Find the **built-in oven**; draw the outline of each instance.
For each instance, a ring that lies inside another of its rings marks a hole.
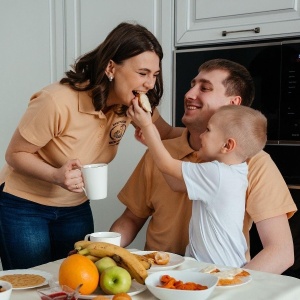
[[[245,66],[250,72],[254,80],[256,92],[254,101],[252,107],[260,110],[264,113],[268,120],[268,141],[265,149],[272,157],[278,166],[288,184],[295,186],[300,185],[300,159],[298,159],[300,152],[300,40],[292,40],[260,42],[249,44],[239,44],[222,46],[185,49],[176,49],[174,53],[174,90],[175,100],[173,113],[176,127],[182,125],[181,120],[184,112],[183,99],[190,86],[191,79],[197,75],[199,66],[204,62],[210,59],[217,58],[223,58],[235,61]]]
[[[190,86],[191,80],[197,75],[199,66],[208,59],[223,58],[235,61],[245,66],[250,72],[254,80],[256,93],[252,107],[261,110],[268,119],[268,141],[264,151],[269,153],[277,165],[290,189],[292,195],[298,208],[300,209],[300,93],[300,39],[264,41],[250,43],[244,43],[207,47],[183,48],[174,50],[174,106],[173,117],[176,126],[182,126],[181,119],[184,112],[183,99]],[[295,265],[287,273],[300,278],[300,215],[298,211],[290,221],[294,241],[296,258]],[[251,232],[251,242],[252,256],[262,248],[254,226]]]

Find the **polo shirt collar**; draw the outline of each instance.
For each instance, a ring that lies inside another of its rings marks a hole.
[[[180,137],[176,138],[176,141],[175,146],[173,149],[176,151],[178,159],[180,159],[180,160],[189,155],[193,153],[195,154],[196,156],[198,151],[196,151],[190,147],[188,142],[189,134],[188,129],[185,129]]]
[[[102,111],[95,111],[94,105],[93,105],[91,96],[90,96],[88,91],[81,91],[83,92],[78,92],[78,103],[79,101],[78,108],[79,112],[88,114],[97,115],[100,117],[98,118],[103,118],[104,114],[103,115]]]

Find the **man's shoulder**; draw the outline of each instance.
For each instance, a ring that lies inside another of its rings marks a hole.
[[[247,162],[249,166],[253,165],[258,164],[269,162],[273,162],[272,158],[271,157],[268,153],[262,150],[248,160]]]
[[[249,170],[249,176],[251,177],[256,176],[260,177],[264,174],[269,177],[272,176],[274,180],[276,178],[279,180],[283,179],[281,174],[278,168],[275,163],[267,152],[263,151],[260,151],[260,152],[247,161]]]

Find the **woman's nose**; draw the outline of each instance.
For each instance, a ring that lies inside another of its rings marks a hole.
[[[144,82],[144,86],[148,88],[149,89],[153,89],[155,85],[156,79],[156,77],[152,78],[154,77],[148,77],[145,83]]]

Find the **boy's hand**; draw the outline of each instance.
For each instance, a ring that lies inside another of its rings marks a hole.
[[[131,118],[132,120],[138,127],[142,128],[152,124],[152,118],[150,112],[146,112],[139,106],[137,97],[136,98],[132,100],[132,105],[128,108],[127,112],[127,116]]]

